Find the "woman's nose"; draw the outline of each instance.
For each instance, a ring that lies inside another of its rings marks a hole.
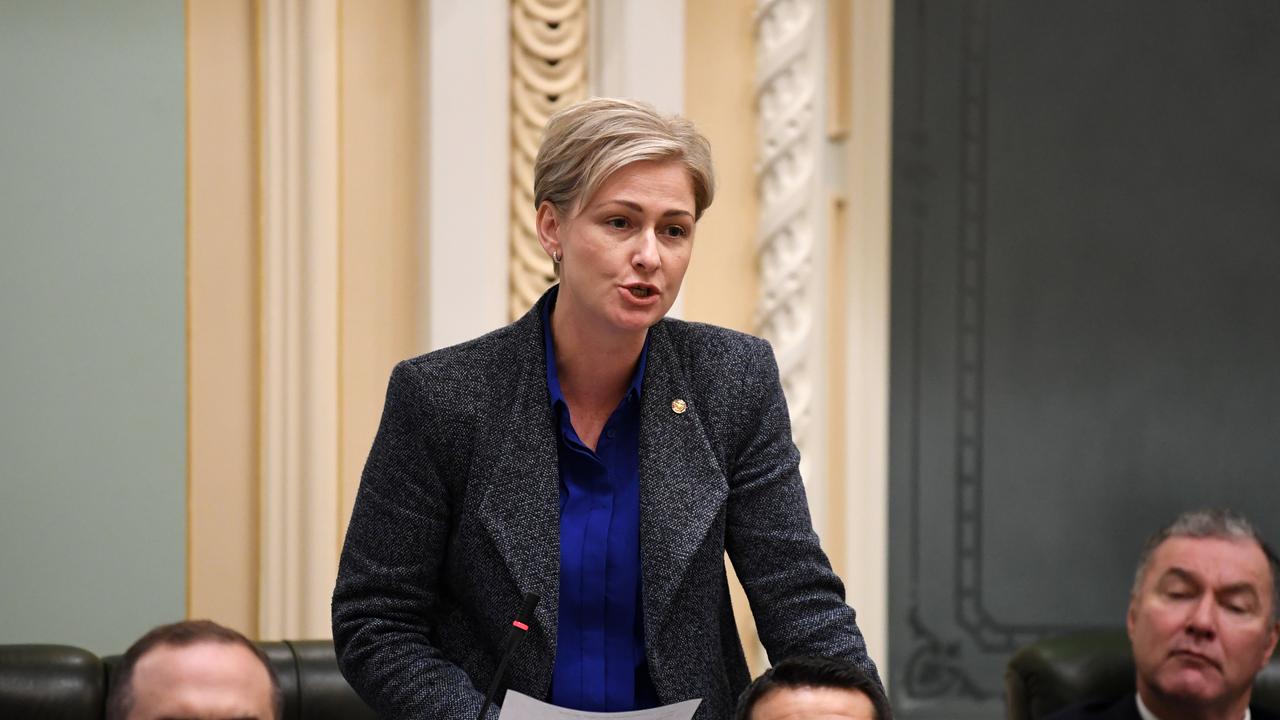
[[[657,269],[661,263],[661,257],[658,249],[659,245],[654,228],[648,226],[640,233],[639,244],[633,256],[632,263],[635,268],[651,272]]]

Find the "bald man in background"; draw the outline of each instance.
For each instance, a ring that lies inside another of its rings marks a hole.
[[[107,720],[278,720],[282,717],[282,697],[276,676],[263,652],[240,633],[206,620],[195,620],[160,626],[147,633],[129,648],[113,676],[106,714]]]

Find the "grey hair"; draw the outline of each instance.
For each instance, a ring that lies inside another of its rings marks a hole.
[[[1263,539],[1251,523],[1243,516],[1229,509],[1200,509],[1183,513],[1147,539],[1140,556],[1131,593],[1137,596],[1155,550],[1164,542],[1173,537],[1208,538],[1253,541],[1259,546],[1267,560],[1271,578],[1272,622],[1280,622],[1280,587],[1277,583],[1280,578],[1280,559],[1275,552]]]
[[[637,101],[596,97],[564,108],[550,117],[534,165],[534,207],[540,207],[544,201],[550,202],[562,213],[574,212],[595,193],[610,175],[625,166],[638,161],[680,160],[687,170],[694,193],[696,221],[712,201],[716,190],[709,143],[686,118],[674,115],[663,115],[650,105]]]

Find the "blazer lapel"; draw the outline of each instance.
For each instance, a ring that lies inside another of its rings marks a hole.
[[[516,666],[525,658],[535,687],[549,688],[551,666],[543,667],[533,658],[554,656],[559,600],[559,476],[554,421],[547,398],[540,309],[544,299],[512,327],[513,337],[504,343],[492,376],[502,377],[491,398],[495,423],[486,427],[473,464],[472,481],[485,490],[476,512],[520,593],[536,593],[541,599],[535,614],[538,627],[528,640],[540,645],[540,652],[516,657]],[[663,321],[651,328],[650,347],[642,389],[640,444],[641,548],[643,609],[647,635],[658,638],[673,599],[723,506],[728,493],[727,481],[717,462],[695,408],[687,405],[682,413],[672,409],[675,399],[690,403],[687,380],[678,351]]]
[[[688,379],[665,322],[660,322],[651,329],[649,354],[642,389],[640,445],[641,545],[644,615],[648,636],[655,637],[664,623],[670,603],[679,588],[694,556],[707,540],[708,531],[723,508],[728,492],[727,481],[717,462],[688,391]]]
[[[472,481],[485,488],[477,513],[520,593],[535,593],[541,598],[534,615],[540,632],[531,632],[529,640],[540,643],[547,652],[553,654],[557,621],[559,574],[559,494],[558,457],[551,412],[547,398],[540,309],[545,297],[512,327],[514,337],[501,348],[491,375],[496,386],[491,396],[491,424],[486,425],[473,466]]]

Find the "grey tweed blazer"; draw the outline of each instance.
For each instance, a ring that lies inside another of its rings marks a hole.
[[[547,296],[514,324],[468,342],[402,362],[392,372],[382,421],[365,468],[343,549],[332,606],[334,639],[342,672],[359,694],[385,719],[475,719],[524,592],[541,596],[531,631],[509,666],[506,686],[536,698],[548,699],[556,644],[559,573],[559,485],[554,421],[548,398],[540,309]],[[749,677],[731,609],[724,562],[726,549],[748,594],[762,642],[774,661],[802,653],[846,658],[875,673],[840,581],[833,573],[811,526],[784,399],[771,349],[761,339],[713,326],[667,319],[652,327],[641,401],[640,465],[642,594],[647,658],[654,687],[663,703],[702,697],[698,720],[728,718]],[[675,399],[687,402],[687,412],[673,412]]]

